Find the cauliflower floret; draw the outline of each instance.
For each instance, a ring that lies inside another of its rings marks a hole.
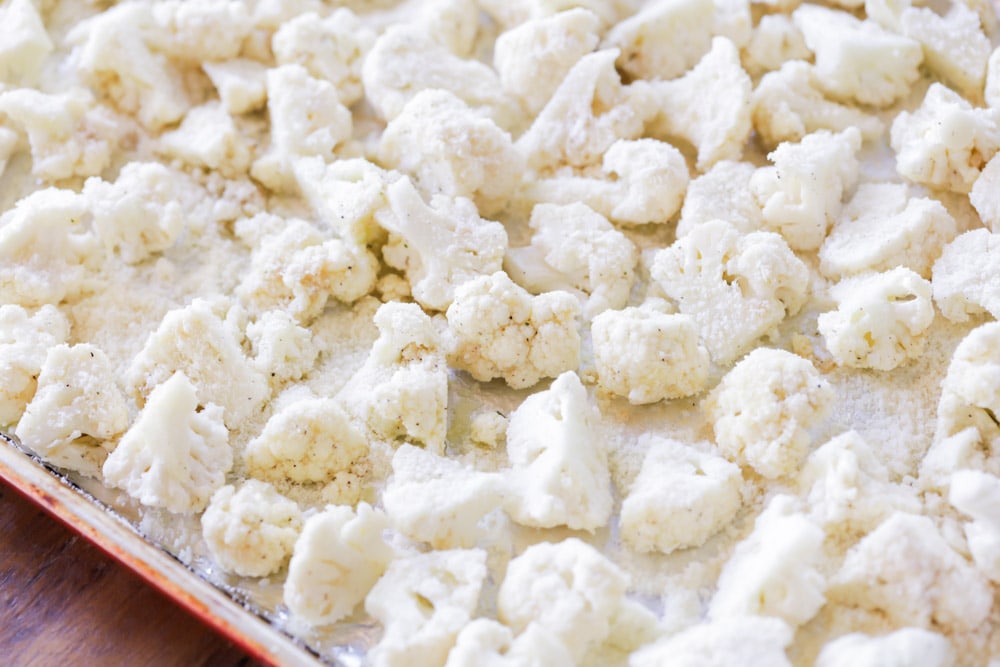
[[[264,312],[257,320],[247,326],[246,333],[253,349],[253,365],[261,374],[268,378],[272,386],[292,380],[299,380],[311,369],[319,353],[319,347],[314,343],[312,331],[298,325],[290,315],[282,310]]]
[[[905,184],[883,183],[864,183],[859,186],[854,196],[844,207],[840,217],[834,224],[819,253],[821,272],[827,277],[835,279],[868,271],[886,271],[899,266],[905,266],[925,278],[930,278],[932,265],[941,253],[943,246],[954,238],[957,232],[957,223],[946,208],[937,200],[924,197],[909,197],[909,189]]]
[[[594,13],[599,18],[601,27],[606,27],[615,23],[626,10],[615,0],[478,0],[478,3],[490,17],[506,30],[535,19],[545,18],[575,8],[582,8]]]
[[[742,477],[738,466],[720,457],[670,439],[654,439],[651,443],[639,473],[622,502],[620,522],[620,534],[623,541],[637,551],[670,553],[674,550],[700,546],[735,517],[741,506]]]
[[[986,75],[983,95],[986,105],[993,108],[1000,108],[1000,46],[992,52],[988,61],[988,66]]]
[[[37,191],[18,201],[14,207],[0,215],[0,303],[12,303],[27,306],[40,306],[48,303],[57,304],[65,299],[73,299],[86,289],[90,280],[90,271],[98,266],[101,260],[100,244],[94,232],[82,223],[87,214],[86,199],[72,191],[48,188]]]
[[[119,133],[116,122],[106,111],[96,106],[90,93],[84,89],[72,88],[65,93],[47,94],[26,87],[0,93],[0,114],[6,114],[13,126],[21,128],[27,135],[32,157],[32,174],[48,181],[56,181],[77,176],[90,176],[99,174],[111,164],[112,155]]]
[[[948,667],[955,664],[955,653],[948,639],[938,633],[918,628],[904,628],[885,635],[874,637],[859,633],[852,633],[838,637],[824,645],[816,659],[815,667]]]
[[[922,490],[937,493],[943,496],[948,492],[954,473],[959,470],[979,470],[1000,476],[1000,463],[992,453],[1000,446],[1000,442],[989,443],[984,441],[983,433],[975,426],[969,426],[951,435],[940,435],[936,438],[920,463],[919,476],[919,485]],[[941,424],[940,417],[938,424],[940,430]]]
[[[588,319],[610,308],[621,308],[626,304],[635,278],[634,272],[640,256],[636,247],[624,234],[613,227],[608,220],[582,203],[564,205],[538,204],[533,208],[529,223],[533,233],[529,246],[509,249],[505,259],[505,267],[509,275],[519,284],[536,293],[558,290],[583,292],[583,316]]]
[[[480,24],[480,10],[477,0],[422,0],[417,21],[434,39],[457,55],[464,57],[472,57],[477,34]]]
[[[545,528],[564,525],[577,530],[593,531],[607,524],[612,510],[611,480],[604,445],[596,430],[601,415],[588,401],[586,390],[574,372],[570,371],[559,376],[548,389],[529,396],[511,415],[507,433],[507,453],[511,464],[510,481],[511,490],[505,499],[505,508],[514,520],[523,525]]]
[[[270,484],[250,479],[237,490],[231,485],[224,486],[215,492],[201,519],[202,532],[209,551],[216,562],[224,569],[242,576],[263,577],[279,570],[290,556],[302,526],[302,514],[297,504],[277,492]]]
[[[329,398],[309,398],[291,403],[270,417],[261,433],[245,445],[244,457],[249,474],[261,479],[276,482],[288,479],[300,483],[329,481],[335,473],[348,470],[352,464],[365,456],[369,445],[336,400]]]
[[[992,322],[973,329],[956,347],[941,387],[941,396],[938,407],[936,440],[941,440],[971,427],[978,431],[980,441],[985,444],[1000,445],[1000,365],[1000,323]]]
[[[793,12],[794,23],[802,32],[806,44],[816,55],[816,82],[831,96],[842,100],[880,107],[889,106],[907,94],[911,85],[919,78],[919,68],[924,56],[920,44],[915,40],[888,32],[871,21],[860,21],[847,13],[813,5],[803,5]]]
[[[269,229],[255,245],[247,272],[236,289],[236,296],[254,312],[263,312],[276,308],[284,309],[301,324],[308,324],[320,314],[330,298],[350,304],[366,295],[374,288],[377,276],[378,260],[367,248],[329,236],[302,219],[281,220],[276,229]],[[266,222],[253,218],[237,223],[237,236],[248,236],[256,231],[255,227]]]
[[[795,25],[790,17],[782,14],[769,14],[762,17],[754,29],[749,42],[744,49],[744,61],[747,71],[756,77],[770,71],[779,70],[786,62],[808,59],[811,53],[804,40],[802,33]]]
[[[431,318],[415,304],[392,302],[380,305],[373,320],[380,333],[364,364],[339,392],[338,397],[349,414],[378,438],[419,443],[436,452],[443,454],[447,427],[448,373],[442,338]]]
[[[880,137],[886,129],[880,119],[859,109],[826,99],[818,87],[816,71],[811,64],[801,61],[791,61],[783,64],[779,70],[765,74],[754,91],[752,98],[752,121],[765,146],[774,147],[783,142],[797,142],[810,133],[823,129],[840,132],[852,127],[857,127],[865,139],[874,139]]]
[[[365,599],[365,610],[384,625],[382,638],[369,654],[371,664],[377,667],[402,667],[410,665],[443,665],[459,632],[470,620],[476,608],[487,573],[485,550],[474,549],[430,552],[395,560]]]
[[[116,383],[110,361],[100,349],[88,344],[70,345],[60,344],[49,348],[37,376],[37,388],[14,431],[22,443],[50,463],[96,477],[105,458],[112,445],[109,441],[127,428],[129,420],[128,410],[124,396]]]
[[[974,470],[959,470],[953,474],[950,481],[949,502],[958,510],[973,519],[964,526],[967,542],[973,559],[980,571],[994,582],[1000,582],[1000,497],[1000,480],[997,476]]]
[[[988,61],[992,47],[989,39],[983,32],[979,15],[962,2],[949,3],[947,14],[940,15],[929,7],[910,7],[910,1],[894,3],[905,7],[899,17],[899,25],[901,33],[920,42],[923,47],[925,63],[931,71],[947,81],[964,95],[973,100],[981,99]]]
[[[896,512],[849,550],[840,571],[835,575],[827,592],[828,598],[843,605],[879,614],[895,627],[912,626],[923,628],[938,628],[946,632],[966,632],[975,629],[988,617],[994,598],[988,580],[950,546],[929,517]]]
[[[603,46],[622,50],[618,60],[618,66],[633,79],[671,79],[682,75],[698,62],[711,48],[712,37],[715,32],[715,3],[703,0],[663,0],[646,4],[641,10],[612,27],[605,38]]]
[[[654,84],[652,88],[657,113],[652,120],[651,130],[655,136],[679,136],[693,144],[697,150],[697,169],[703,172],[720,160],[738,159],[751,132],[751,106],[752,82],[741,66],[738,48],[726,37],[715,37],[711,49],[684,77],[672,81]]]
[[[679,208],[690,180],[687,165],[682,153],[668,143],[652,139],[618,140],[610,146],[603,156],[602,170],[606,176],[602,178],[571,175],[556,175],[550,178],[532,179],[522,185],[519,195],[531,201],[564,204],[581,202],[619,225],[661,224],[669,221]]]
[[[469,440],[474,444],[495,450],[500,444],[506,443],[506,434],[509,424],[509,418],[499,411],[483,408],[472,413],[469,420]]]
[[[827,581],[818,569],[823,556],[824,531],[797,510],[795,501],[791,496],[780,495],[773,498],[765,509],[756,519],[753,532],[738,545],[719,576],[718,589],[711,602],[708,613],[711,620],[752,615],[775,616],[796,627],[805,623],[815,615],[825,602],[824,591]]]
[[[236,115],[258,111],[266,105],[267,99],[266,76],[267,68],[258,62],[243,57],[222,62],[206,63],[202,66],[218,93],[223,106],[228,113]]]
[[[335,86],[340,102],[349,107],[363,98],[364,92],[361,82],[361,67],[365,57],[375,40],[375,34],[368,28],[363,26],[356,15],[347,7],[336,8],[328,17],[322,19],[313,12],[302,13],[282,24],[272,39],[272,48],[278,65],[298,64],[306,68],[312,76],[328,81]]]
[[[856,128],[852,127],[838,133],[821,130],[808,134],[799,142],[781,144],[767,156],[774,166],[759,169],[751,179],[751,189],[761,209],[766,228],[780,233],[794,250],[817,250],[822,244],[829,226],[841,214],[841,200],[846,193],[854,188],[858,178],[859,164],[856,155],[862,144],[861,132]]]
[[[155,24],[146,35],[148,44],[155,50],[165,54],[171,59],[188,64],[199,64],[206,61],[225,61],[238,56],[245,40],[254,28],[247,4],[237,0],[215,0],[192,3],[182,0],[167,0],[152,4],[152,13]]]
[[[623,86],[614,65],[619,51],[611,49],[588,54],[578,60],[530,126],[516,141],[516,147],[525,157],[528,166],[537,171],[564,165],[583,167],[596,163],[616,140],[637,138],[642,132],[646,114],[646,101],[639,96],[634,88]]]
[[[225,410],[226,426],[236,427],[260,408],[270,393],[266,379],[253,366],[242,350],[243,334],[226,314],[225,303],[214,303],[198,298],[186,307],[170,311],[166,314],[155,332],[149,335],[142,350],[133,360],[126,373],[126,383],[141,408],[153,389],[179,371],[197,388],[201,404],[213,402]]]
[[[0,177],[2,177],[10,160],[18,150],[19,138],[18,133],[11,129],[0,126]]]
[[[934,319],[931,283],[904,266],[882,273],[868,274],[846,279],[836,284],[830,293],[837,303],[837,310],[820,314],[816,326],[824,338],[828,349],[839,365],[857,368],[870,368],[883,371],[891,370],[921,355],[926,342],[925,334]]]
[[[163,508],[176,513],[200,512],[205,508],[214,493],[224,485],[226,474],[233,465],[233,453],[229,441],[229,434],[223,422],[223,408],[212,403],[199,404],[197,387],[179,370],[153,389],[138,417],[103,464],[102,471],[106,485],[120,488],[144,505]]]
[[[991,233],[986,229],[976,229],[960,235],[944,247],[943,251],[933,266],[932,279],[934,300],[942,315],[953,322],[967,322],[971,316],[986,313],[1000,319],[1000,233]]]
[[[956,93],[940,83],[932,83],[920,107],[912,113],[904,111],[899,113],[893,122],[890,133],[892,149],[896,152],[896,167],[899,174],[912,181],[932,187],[960,193],[968,193],[985,165],[1000,147],[1000,109],[974,108]]]
[[[360,503],[356,511],[346,506],[330,506],[306,519],[301,534],[295,543],[284,586],[284,601],[294,617],[316,626],[330,625],[350,614],[365,597],[385,571],[394,555],[393,549],[384,542],[383,533],[388,527],[388,521],[384,514],[365,503]]]
[[[383,256],[388,266],[405,271],[410,282],[414,299],[429,310],[445,310],[452,304],[458,288],[464,283],[500,270],[507,247],[507,234],[502,224],[480,218],[474,204],[468,199],[436,195],[426,204],[409,179],[404,177],[386,187],[386,197],[394,215],[386,217],[381,223],[395,236],[383,250]]]
[[[724,160],[717,163],[709,170],[693,180],[687,190],[676,230],[676,237],[680,238],[687,235],[698,225],[714,220],[725,220],[739,232],[744,234],[761,229],[763,222],[761,211],[750,189],[750,179],[757,169],[750,163]]]
[[[232,178],[246,173],[251,161],[251,146],[239,131],[230,115],[219,102],[212,102],[190,109],[177,129],[164,133],[159,140],[158,150],[167,157],[198,167],[203,167],[220,172],[224,176]]]
[[[292,159],[301,156],[320,156],[329,161],[333,159],[335,148],[350,138],[353,129],[351,112],[341,103],[337,90],[330,82],[310,76],[306,69],[298,65],[286,65],[268,70],[266,75],[271,144],[269,150],[254,162],[251,172],[254,178],[272,190],[279,192],[295,191],[295,180],[292,170]]]
[[[834,399],[833,390],[808,360],[783,350],[759,348],[749,354],[732,369],[702,403],[702,409],[712,423],[717,442],[722,452],[742,465],[747,465],[766,478],[773,479],[797,472],[810,443],[809,428],[823,419]]]
[[[529,115],[534,116],[543,108],[577,61],[595,48],[599,40],[600,20],[593,12],[580,8],[573,8],[550,16],[527,21],[497,37],[493,52],[493,62],[504,90],[519,100]]]
[[[542,542],[530,546],[510,562],[497,596],[498,618],[518,633],[535,624],[548,631],[567,648],[575,661],[579,662],[588,649],[601,643],[610,634],[612,617],[624,601],[629,580],[627,575],[593,547],[575,538],[569,538],[557,543]]]
[[[697,625],[642,648],[629,658],[629,667],[659,667],[666,664],[676,667],[732,667],[737,664],[746,667],[792,667],[784,649],[791,644],[794,633],[788,625],[777,618],[749,616],[722,619]]]
[[[726,222],[715,220],[698,225],[669,247],[656,252],[650,271],[652,277],[669,297],[677,302],[680,312],[690,316],[698,327],[700,338],[716,364],[726,364],[738,357],[760,337],[770,332],[788,315],[796,314],[805,302],[809,276],[808,269],[794,254],[780,235],[760,231],[742,235]]]
[[[33,78],[54,46],[46,31],[44,24],[33,0],[11,0],[0,11],[0,82],[13,82],[29,80]]]
[[[514,633],[506,626],[490,619],[481,618],[472,621],[458,634],[454,646],[449,653],[445,667],[575,667],[575,663],[566,646],[548,631],[537,624],[531,624],[515,638]]]
[[[523,162],[508,133],[448,91],[431,89],[419,92],[408,101],[400,113],[387,126],[381,137],[378,154],[381,163],[412,176],[416,184],[426,196],[437,194],[466,197],[475,201],[481,215],[489,215],[503,208],[508,197],[519,184],[523,170]]]
[[[995,155],[989,161],[976,179],[969,195],[970,201],[983,223],[989,227],[995,233],[1000,234],[1000,202],[996,195],[1000,188],[1000,160]]]
[[[435,549],[473,546],[482,535],[476,524],[499,505],[504,490],[499,474],[478,472],[450,459],[439,456],[410,445],[402,445],[392,459],[393,472],[383,492],[382,499],[386,511],[395,528],[411,539],[428,543]]]
[[[700,392],[707,384],[709,367],[709,353],[699,342],[697,327],[690,316],[679,314],[666,314],[650,308],[632,307],[617,311],[606,311],[594,318],[591,326],[592,342],[599,388],[625,398],[634,404],[643,404],[689,396]]]
[[[40,371],[45,361],[48,349],[65,342],[70,334],[70,323],[54,305],[44,305],[32,314],[16,304],[2,304],[0,308],[0,426],[14,424],[18,419],[35,392]]]

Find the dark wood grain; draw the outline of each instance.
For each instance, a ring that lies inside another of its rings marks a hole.
[[[93,546],[80,538],[8,487],[0,483],[0,664],[5,666],[146,665],[159,667],[232,666],[253,666],[260,665]]]

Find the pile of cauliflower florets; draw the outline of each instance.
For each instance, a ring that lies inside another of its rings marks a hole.
[[[422,0],[328,3],[317,0],[127,0],[118,3],[0,2],[0,426],[44,461],[114,489],[151,532],[187,559],[208,558],[230,583],[253,593],[256,580],[283,582],[283,606],[266,612],[311,643],[336,624],[378,623],[366,657],[372,665],[911,666],[983,665],[1000,654],[994,584],[1000,583],[1000,224],[1000,27],[987,0],[829,0]],[[866,430],[871,415],[899,419],[892,391],[914,384],[938,410],[915,427],[927,440],[903,445],[913,425]],[[200,530],[176,536],[177,519],[200,517]]]

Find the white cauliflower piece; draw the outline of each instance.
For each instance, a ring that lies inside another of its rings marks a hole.
[[[180,371],[196,387],[202,404],[212,402],[224,409],[226,426],[235,427],[258,410],[270,394],[267,381],[255,368],[242,349],[243,334],[226,314],[225,303],[213,303],[203,299],[195,299],[190,305],[167,313],[156,330],[147,338],[142,350],[133,360],[126,373],[125,380],[139,406],[143,405],[154,388]]]
[[[735,551],[723,568],[718,581],[718,589],[711,601],[708,614],[712,620],[750,615],[776,616],[795,628],[809,621],[824,604],[825,577],[818,569],[823,557],[824,531],[797,510],[795,501],[791,496],[780,495],[774,497],[755,521],[753,532],[736,546]]]
[[[821,130],[808,134],[799,142],[781,144],[767,156],[774,166],[760,168],[751,179],[751,189],[762,210],[765,228],[780,233],[794,250],[817,250],[822,244],[830,224],[841,214],[841,199],[857,185],[859,165],[856,155],[862,144],[861,132],[856,128],[852,127],[838,133]]]
[[[18,149],[19,139],[18,133],[11,129],[0,126],[0,177],[2,177],[10,160],[16,153]]]
[[[651,277],[670,298],[676,301],[680,312],[690,316],[697,326],[701,340],[716,364],[726,364],[743,354],[757,339],[773,330],[788,315],[796,314],[806,301],[808,270],[778,234],[760,231],[742,235],[726,222],[715,220],[698,225],[669,247],[656,252],[650,269]]]
[[[469,420],[469,440],[474,444],[492,449],[496,449],[501,444],[506,443],[506,434],[509,424],[509,418],[499,411],[483,408],[472,413]]]
[[[933,492],[943,495],[948,492],[953,474],[959,470],[981,470],[1000,476],[1000,466],[991,452],[996,448],[992,443],[984,442],[984,436],[976,426],[969,426],[951,435],[947,435],[946,430],[936,438],[920,463],[919,474],[919,486],[921,490]],[[940,417],[938,424],[940,430],[941,424]]]
[[[72,87],[65,93],[46,94],[29,88],[20,88],[0,93],[0,115],[6,114],[13,126],[19,128],[27,135],[32,157],[32,174],[48,181],[57,181],[77,176],[91,176],[99,174],[111,164],[112,155],[118,140],[119,129],[114,119],[104,110],[95,105],[94,99],[87,90]]]
[[[557,175],[547,178],[532,179],[522,184],[519,195],[532,201],[565,204],[582,202],[620,226],[667,223],[679,209],[689,183],[689,173],[683,154],[668,143],[652,139],[616,140],[603,155],[602,168],[605,178],[570,175]]]
[[[181,0],[166,0],[153,4],[152,12],[155,25],[146,33],[147,42],[153,49],[185,64],[200,64],[206,61],[225,61],[239,56],[245,39],[251,34],[253,23],[247,4],[236,0],[215,0],[192,3]]]
[[[930,278],[933,263],[941,253],[943,246],[957,235],[957,223],[946,208],[937,200],[924,197],[911,197],[906,184],[886,183],[864,183],[859,186],[855,194],[843,208],[841,216],[833,225],[819,252],[820,270],[825,276],[835,279],[868,271],[887,271],[899,266],[905,266],[925,278]]]
[[[986,105],[992,108],[1000,108],[1000,46],[991,53],[988,63],[983,94]]]
[[[498,619],[519,633],[536,624],[554,635],[568,650],[578,663],[589,648],[600,644],[610,634],[612,617],[623,602],[629,581],[628,576],[613,563],[594,548],[576,538],[569,538],[557,543],[541,542],[529,547],[510,562],[497,596]]]
[[[629,658],[629,667],[658,667],[667,663],[674,667],[731,667],[735,665],[746,667],[791,667],[792,663],[788,659],[784,649],[792,643],[794,634],[791,628],[778,618],[753,616],[746,616],[721,619],[696,625],[640,649]]]
[[[202,533],[210,554],[223,569],[246,577],[263,577],[279,570],[289,558],[302,527],[302,514],[297,504],[279,493],[269,484],[250,478],[237,489],[229,484],[215,492],[201,519]]]
[[[578,60],[595,49],[599,41],[600,21],[594,12],[581,8],[571,8],[546,17],[529,20],[499,35],[494,43],[493,60],[503,90],[519,100],[529,115],[534,116],[542,109]]]
[[[925,63],[932,72],[941,77],[968,98],[976,100],[981,99],[988,61],[992,48],[990,40],[983,31],[979,14],[962,2],[949,3],[947,12],[941,16],[930,7],[911,7],[908,1],[892,4],[905,6],[899,18],[900,31],[905,35],[919,41],[923,47]]]
[[[500,476],[495,473],[478,472],[458,462],[410,445],[402,445],[392,459],[392,473],[382,494],[385,510],[395,528],[411,539],[428,543],[435,549],[455,547],[473,547],[482,534],[477,525],[484,516],[495,509],[500,503],[504,490]]]
[[[941,440],[973,427],[977,430],[980,442],[990,446],[1000,445],[1000,354],[1000,323],[991,322],[973,329],[956,347],[942,384],[937,416],[936,440]]]
[[[568,371],[557,378],[549,389],[531,395],[511,414],[507,434],[507,454],[511,464],[510,481],[511,491],[504,500],[504,507],[514,520],[522,525],[547,528],[564,525],[577,530],[593,531],[606,525],[612,513],[611,482],[606,451],[597,430],[601,413],[588,402],[587,391],[574,372]]]
[[[524,156],[528,166],[537,171],[564,165],[582,167],[596,163],[616,140],[636,138],[642,133],[646,115],[646,101],[631,87],[623,86],[614,65],[619,51],[611,49],[588,54],[579,59],[567,74],[528,130],[519,137],[515,145]]]
[[[380,163],[410,175],[425,195],[441,194],[453,197],[467,197],[474,201],[482,215],[489,215],[503,208],[509,196],[519,184],[524,167],[520,154],[515,150],[510,134],[500,128],[489,118],[474,110],[453,94],[445,90],[430,89],[419,92],[406,103],[399,115],[390,121],[381,137],[378,153]]]
[[[618,66],[633,79],[671,79],[682,75],[698,62],[711,48],[712,37],[715,32],[715,3],[701,0],[663,0],[647,4],[638,12],[613,26],[606,35],[603,47],[620,49],[621,53],[618,59]]]
[[[1000,160],[995,155],[989,161],[976,179],[970,192],[969,199],[983,223],[995,233],[1000,233],[1000,199],[995,195],[1000,189]]]
[[[783,350],[760,347],[749,354],[732,369],[702,403],[702,408],[713,427],[719,449],[730,458],[753,469],[765,478],[772,479],[795,473],[804,458],[810,442],[809,428],[821,421],[829,410],[834,398],[833,390],[808,360]]]
[[[985,165],[1000,147],[1000,109],[975,108],[953,91],[938,82],[929,87],[920,107],[913,112],[901,111],[893,122],[890,133],[891,147],[896,153],[896,167],[899,174],[912,181],[932,187],[959,193],[968,193]]]
[[[521,633],[515,637],[510,628],[492,619],[479,618],[466,625],[458,635],[454,646],[449,653],[445,667],[572,667],[576,665],[566,646],[548,631],[537,624],[531,624]]]
[[[581,8],[592,12],[599,17],[601,27],[606,27],[615,23],[626,10],[614,0],[478,0],[478,3],[487,14],[502,27],[507,30],[529,21],[550,16],[575,8]]]
[[[374,323],[380,332],[364,364],[339,392],[337,398],[352,417],[378,438],[419,443],[436,452],[443,453],[447,428],[448,372],[442,338],[432,319],[416,304],[390,302],[380,305],[374,316]]]
[[[124,490],[143,505],[163,508],[176,513],[200,512],[206,507],[214,493],[224,485],[226,476],[233,464],[233,453],[229,441],[229,434],[223,422],[223,408],[213,403],[200,404],[197,387],[179,370],[153,389],[139,415],[103,464],[102,470],[105,484]]]
[[[485,550],[463,550],[436,551],[395,560],[365,599],[365,610],[383,625],[383,637],[368,655],[374,667],[403,667],[409,665],[443,665],[459,632],[472,618],[487,574]]]
[[[474,56],[473,51],[480,25],[480,8],[477,0],[424,0],[421,4],[417,21],[434,39],[457,55],[464,57]]]
[[[919,77],[919,67],[924,57],[921,45],[915,40],[886,31],[873,21],[861,21],[844,12],[807,4],[795,10],[793,20],[802,33],[807,46],[815,53],[817,82],[831,96],[841,100],[879,107],[887,107],[906,95],[912,85]]]
[[[0,426],[14,424],[22,414],[24,409],[35,393],[38,377],[45,361],[48,349],[65,342],[70,335],[70,323],[56,307],[50,304],[43,306],[32,313],[15,304],[2,304],[0,308]]]
[[[92,278],[87,277],[100,263],[102,255],[98,238],[84,221],[88,213],[85,198],[70,190],[48,188],[36,191],[17,202],[14,207],[0,215],[0,302],[32,306],[41,306],[48,303],[57,304],[65,299],[73,299],[86,289]]]
[[[903,628],[882,636],[869,636],[862,633],[850,633],[839,637],[825,644],[816,659],[815,667],[947,667],[955,664],[955,653],[948,639],[940,634],[919,628]]]
[[[934,319],[931,283],[904,266],[883,273],[867,274],[843,280],[831,288],[831,295],[837,302],[837,310],[824,313],[819,316],[817,326],[825,341],[827,348],[839,365],[857,368],[870,368],[883,371],[891,370],[919,356],[923,351],[926,341],[925,334]]]
[[[789,16],[782,14],[768,14],[761,17],[744,50],[744,63],[749,73],[758,77],[766,72],[778,70],[787,62],[808,59],[811,54],[800,31]]]
[[[770,72],[763,76],[752,95],[752,121],[765,146],[772,148],[783,142],[797,142],[810,133],[823,129],[840,132],[852,127],[857,127],[865,139],[875,139],[881,136],[885,129],[883,123],[877,117],[857,108],[826,99],[819,88],[816,68],[808,63],[796,60],[784,63],[779,70]]]
[[[532,210],[529,225],[533,232],[529,246],[508,249],[505,261],[507,272],[516,282],[534,293],[548,292],[556,290],[577,291],[584,293],[583,315],[588,319],[610,308],[621,308],[626,304],[634,281],[639,254],[634,244],[621,232],[615,229],[605,217],[581,203],[564,205],[538,204]]]
[[[395,555],[393,549],[384,542],[383,533],[388,527],[388,521],[384,514],[365,503],[360,503],[356,511],[346,506],[330,506],[306,519],[300,535],[295,543],[284,586],[284,602],[293,616],[315,626],[330,625],[351,614],[354,609],[368,594]]]
[[[469,199],[435,195],[427,205],[408,178],[401,178],[386,188],[386,197],[394,215],[386,217],[382,223],[394,236],[383,250],[383,258],[391,267],[404,271],[411,285],[414,299],[429,310],[445,310],[451,305],[461,285],[478,277],[487,276],[501,269],[504,254],[507,249],[507,234],[502,224],[480,218],[474,204]]]
[[[960,235],[944,247],[932,270],[932,281],[934,300],[942,315],[953,322],[967,322],[971,316],[986,313],[1000,319],[1000,233],[991,233],[986,229],[976,229]]]
[[[249,475],[272,482],[287,480],[300,483],[331,481],[335,473],[348,470],[352,464],[367,455],[368,443],[336,400],[329,398],[309,398],[290,403],[271,416],[259,435],[246,444],[244,456]]]
[[[971,521],[965,524],[964,529],[970,553],[978,569],[994,582],[1000,581],[1000,509],[1000,477],[976,470],[959,470],[953,474],[950,481],[949,502],[962,513],[970,517]]]
[[[37,8],[32,0],[10,0],[0,11],[0,82],[21,82],[32,79],[38,71],[45,59],[55,48],[49,37]]]
[[[267,152],[254,162],[251,172],[252,176],[272,190],[280,192],[294,191],[295,179],[291,169],[294,157],[318,155],[332,162],[336,147],[351,138],[353,125],[351,113],[341,102],[333,83],[312,77],[305,68],[298,65],[284,65],[267,71],[266,75],[271,144]]]
[[[724,160],[717,163],[709,170],[692,181],[687,189],[676,230],[676,237],[680,238],[687,235],[698,225],[714,220],[725,220],[743,235],[762,228],[763,220],[760,208],[753,196],[750,187],[750,180],[756,169],[751,163]]]
[[[222,62],[204,63],[202,67],[216,89],[223,106],[228,113],[236,115],[258,111],[266,105],[267,99],[266,74],[268,69],[259,62],[245,58],[238,58]]]
[[[250,166],[251,146],[236,126],[231,116],[219,102],[211,102],[194,108],[187,112],[177,129],[164,133],[159,139],[158,150],[165,156],[196,167],[203,167],[217,171],[227,177],[232,178],[245,174]]]
[[[313,339],[312,331],[302,327],[285,311],[276,310],[263,313],[258,319],[247,326],[246,333],[253,349],[253,365],[263,375],[268,378],[272,386],[292,380],[299,380],[311,370],[320,351]]]
[[[296,64],[305,67],[313,77],[327,81],[335,86],[340,102],[348,107],[361,100],[365,93],[361,83],[361,68],[365,57],[375,40],[375,33],[363,25],[356,15],[347,7],[339,7],[323,19],[313,12],[302,13],[281,24],[272,40],[272,48],[278,65]]]
[[[993,601],[993,595],[987,579],[951,547],[929,517],[896,512],[849,550],[840,570],[832,580],[827,592],[828,598],[843,605],[879,614],[895,627],[912,626],[927,629],[932,627],[947,632],[968,632],[978,627],[988,617]]]
[[[107,453],[113,446],[110,441],[128,427],[129,415],[124,396],[116,383],[110,361],[101,349],[89,344],[68,345],[58,344],[48,349],[37,375],[37,387],[15,429],[15,434],[24,445],[52,464],[96,477]]]
[[[639,473],[622,502],[619,532],[624,543],[639,551],[670,553],[678,549],[700,546],[734,518],[741,506],[742,477],[739,467],[722,458],[671,439],[652,439]]]
[[[690,142],[697,150],[697,169],[703,172],[720,160],[739,159],[751,131],[751,106],[752,82],[740,63],[739,52],[735,45],[726,37],[715,37],[711,49],[684,77],[667,82],[654,84],[653,89],[657,112],[652,121],[651,130],[655,136],[679,136]]]
[[[599,388],[627,399],[633,404],[651,403],[694,395],[701,391],[708,381],[709,352],[700,344],[696,325],[691,317],[681,314],[666,314],[650,308],[631,307],[620,311],[608,310],[594,317],[591,327],[593,349]]]
[[[285,310],[301,324],[308,324],[320,314],[330,299],[351,303],[368,294],[375,286],[379,262],[368,249],[323,233],[310,223],[297,219],[281,220],[276,229],[269,229],[254,246],[248,270],[235,291],[243,304],[255,312],[264,312],[277,308]],[[237,224],[237,236],[249,236],[262,221],[252,217]]]

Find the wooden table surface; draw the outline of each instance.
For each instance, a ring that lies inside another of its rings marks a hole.
[[[5,667],[67,667],[79,665],[179,667],[260,665],[226,640],[198,622],[178,606],[5,485],[0,482],[0,663]]]

